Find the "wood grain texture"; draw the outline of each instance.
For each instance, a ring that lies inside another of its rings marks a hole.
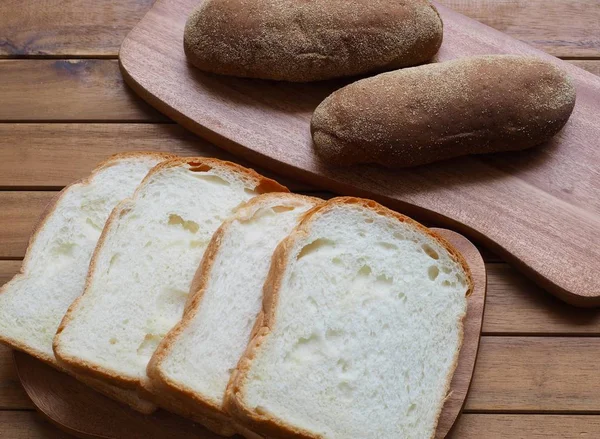
[[[439,0],[439,2],[450,8],[555,56],[584,57],[595,57],[600,56],[600,8],[597,0],[556,0],[552,1],[542,0]]]
[[[508,415],[486,414],[463,414],[459,419],[454,430],[447,438],[452,439],[474,438],[479,439],[546,439],[550,438],[571,439],[592,439],[600,436],[600,416],[588,415]],[[0,423],[7,438],[14,439],[66,439],[66,434],[43,420],[34,412],[0,412]]]
[[[59,59],[55,60],[0,60],[0,74],[4,80],[0,82],[0,101],[6,104],[0,107],[0,121],[88,121],[92,120],[102,122],[168,122],[168,119],[150,107],[124,86],[122,77],[114,60],[96,59],[70,60]],[[600,61],[568,61],[600,76]]]
[[[537,335],[561,334],[576,335],[600,335],[600,309],[595,308],[589,309],[576,308],[565,304],[556,298],[549,295],[543,290],[507,264],[501,263],[486,263],[488,278],[488,290],[483,330],[483,334],[494,335],[526,334]]]
[[[84,0],[3,0],[0,5],[0,57],[51,55],[55,56],[106,57],[116,57],[121,41],[152,5],[153,0],[88,1]],[[443,4],[499,30],[557,56],[600,56],[600,41],[596,32],[600,16],[596,0],[441,0]],[[543,21],[539,18],[543,10]]]
[[[569,63],[575,66],[583,69],[600,77],[600,60],[568,60]]]
[[[0,411],[0,437],[8,439],[65,439],[65,434],[49,423],[41,418],[38,414],[30,411]]]
[[[476,247],[463,236],[450,230],[438,229],[432,229],[452,244],[462,254],[470,269],[473,283],[473,289],[468,299],[467,313],[464,319],[463,334],[463,343],[459,354],[458,363],[451,382],[449,394],[444,404],[438,423],[435,438],[440,439],[445,438],[457,419],[464,405],[471,382],[479,348],[481,331],[485,305],[487,280],[485,266],[482,258]]]
[[[465,409],[477,411],[532,412],[581,412],[600,413],[600,382],[597,378],[600,349],[600,338],[592,337],[577,338],[547,337],[493,337],[487,336],[482,338],[477,364]]]
[[[115,153],[135,151],[163,151],[185,156],[206,156],[235,161],[246,166],[251,165],[216,147],[180,126],[173,124],[139,124],[121,123],[117,124],[37,123],[0,123],[0,188],[60,188],[87,175],[100,162]],[[295,191],[315,191],[314,187],[285,178],[257,167],[257,171],[277,180]]]
[[[97,394],[66,374],[59,372],[30,356],[16,351],[14,357],[18,376],[26,391],[36,408],[48,419],[65,431],[73,433],[80,437],[124,439],[135,438],[201,438],[212,439],[217,437],[186,420],[162,411],[150,416],[145,416]],[[452,243],[462,254],[471,269],[474,287],[468,299],[468,310],[465,318],[463,343],[449,394],[440,417],[435,438],[444,438],[456,420],[462,409],[471,381],[479,347],[486,292],[486,275],[484,263],[476,247],[462,236],[449,230],[435,229],[435,231]],[[112,419],[110,425],[105,422],[106,418]]]
[[[67,0],[1,0],[0,5],[0,56],[33,56],[37,55],[74,56],[116,56],[122,40],[131,29],[142,17],[152,5],[153,0],[130,0],[108,1]]]
[[[600,352],[600,339],[596,337],[504,337],[482,336],[480,349],[471,386],[465,408],[467,412],[475,411],[521,413],[533,412],[550,413],[600,413],[600,384],[597,379],[597,359]],[[9,356],[2,352],[2,361]],[[55,391],[60,393],[60,387],[57,383]],[[3,371],[4,376],[13,376]],[[53,372],[57,372],[48,367]]]
[[[124,84],[115,60],[60,60],[0,60],[0,102],[0,121],[37,121],[60,120],[83,121],[166,121],[166,118],[137,98]]]
[[[44,209],[47,205],[58,192],[47,192],[43,191],[37,192],[17,191],[19,192],[0,192],[0,258],[22,258],[25,253],[31,233],[38,222],[40,216]]]
[[[594,274],[600,254],[600,150],[596,147],[600,132],[600,78],[534,49],[507,36],[440,6],[445,25],[445,39],[436,60],[441,61],[467,55],[486,53],[511,53],[534,54],[558,65],[574,77],[578,93],[576,109],[565,129],[545,146],[522,152],[463,158],[414,169],[393,172],[372,166],[339,169],[321,163],[313,152],[309,124],[312,110],[330,91],[344,83],[290,84],[231,78],[205,74],[187,64],[182,48],[183,25],[196,0],[159,0],[123,42],[120,60],[125,79],[143,98],[186,127],[230,151],[260,165],[336,192],[369,197],[423,220],[448,226],[490,246],[546,288],[564,300],[583,306],[600,305],[600,278]]]
[[[5,346],[0,344],[0,415],[3,410],[14,410],[31,409],[35,408],[26,394],[17,376],[13,362],[12,350]],[[3,424],[0,421],[0,426]]]
[[[508,415],[486,414],[462,414],[448,439],[462,439],[466,438],[489,439],[589,439],[600,437],[600,416],[562,415]]]

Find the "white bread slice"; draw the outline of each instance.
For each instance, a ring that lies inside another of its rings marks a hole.
[[[196,416],[211,417],[217,422],[231,425],[231,418],[222,410],[225,391],[231,375],[248,344],[257,315],[261,309],[262,289],[269,269],[271,257],[277,244],[291,232],[306,211],[322,203],[321,199],[292,194],[279,194],[273,193],[256,197],[223,224],[213,236],[192,284],[190,299],[184,317],[161,342],[150,362],[147,370],[150,382],[147,389],[155,394],[154,401],[168,409],[173,410],[173,401],[178,401],[180,406],[186,405],[194,420]],[[226,434],[222,428],[219,434]]]
[[[12,347],[27,353],[61,370],[52,351],[52,340],[62,318],[70,305],[83,291],[90,259],[109,214],[118,202],[131,195],[150,169],[160,162],[176,156],[168,154],[139,152],[113,155],[96,167],[89,177],[65,187],[47,207],[30,239],[29,244],[20,272],[0,289],[0,340]],[[110,387],[94,381],[88,381],[89,385],[102,393],[111,395],[139,411],[150,412],[154,410],[154,405],[138,397],[136,393]]]
[[[226,396],[226,408],[242,427],[268,437],[347,439],[432,438],[448,390],[462,341],[462,323],[466,310],[466,298],[472,287],[469,269],[461,255],[440,237],[414,221],[370,201],[351,198],[336,198],[309,212],[295,231],[278,246],[265,284],[263,309],[254,331],[254,336],[232,377]]]
[[[194,273],[215,230],[240,205],[262,192],[285,191],[284,187],[246,168],[224,161],[202,158],[181,158],[163,162],[152,170],[138,188],[132,198],[124,201],[115,208],[107,222],[93,256],[84,293],[70,307],[61,324],[54,340],[54,351],[61,365],[77,374],[98,378],[125,388],[139,388],[146,375],[146,366],[160,340],[181,319],[186,299]]]

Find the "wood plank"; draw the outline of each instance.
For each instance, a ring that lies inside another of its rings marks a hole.
[[[152,5],[153,0],[129,0],[109,1],[70,0],[3,0],[0,5],[0,57],[43,55],[68,56],[116,56],[122,40],[131,29],[142,17]]]
[[[95,2],[87,0],[46,0],[41,3],[37,0],[3,0],[0,4],[0,57],[45,55],[64,56],[116,56],[121,42],[125,36],[150,7],[154,0],[124,0],[117,2]],[[600,42],[596,32],[600,18],[596,0],[442,0],[441,3],[537,47],[559,56],[599,56]],[[543,10],[543,20],[540,20],[540,10]]]
[[[65,434],[56,427],[44,420],[36,413],[32,411],[21,412],[9,411],[0,411],[0,422],[1,428],[0,437],[8,439],[62,439],[71,438],[72,436]]]
[[[62,60],[0,60],[0,75],[3,79],[0,83],[0,101],[4,103],[0,108],[0,121],[54,121],[145,122],[168,122],[169,120],[140,99],[124,84],[117,62],[113,60],[86,59],[80,60]],[[574,61],[573,63],[596,74],[600,74],[600,61]]]
[[[573,439],[590,439],[600,437],[600,416],[574,415],[507,415],[485,414],[463,414],[459,419],[454,429],[447,439],[478,439],[482,438],[489,439],[546,439],[550,438]]]
[[[0,415],[2,410],[29,409],[35,408],[21,385],[16,373],[13,363],[12,351],[7,347],[0,344]]]
[[[484,336],[481,340],[480,351],[471,387],[466,404],[466,411],[484,412],[533,413],[538,412],[553,413],[600,413],[600,382],[597,378],[597,360],[600,353],[600,339],[593,337],[500,337]],[[5,389],[0,395],[0,407],[26,408],[28,403],[18,389],[12,371],[11,356],[5,348],[0,353],[0,382]]]
[[[439,2],[459,12],[556,56],[577,57],[595,57],[600,56],[600,39],[598,31],[600,27],[600,8],[597,0],[443,0]]]
[[[453,431],[447,438],[452,439],[503,439],[507,438],[518,439],[545,439],[550,438],[573,439],[589,439],[600,436],[600,416],[570,415],[507,415],[485,414],[463,414],[459,419]],[[0,413],[0,421],[7,438],[16,439],[54,439],[70,437],[45,421],[40,416],[33,412],[24,412],[6,411]]]
[[[569,60],[568,62],[578,67],[588,71],[596,75],[600,76],[600,60]]]
[[[255,167],[216,147],[179,126],[174,124],[94,124],[30,123],[26,124],[14,123],[0,124],[0,188],[60,188],[87,175],[99,162],[116,153],[134,151],[163,151],[185,156],[206,156],[235,161],[246,166]],[[276,180],[296,191],[315,191],[314,187],[284,178],[262,169],[256,170]]]
[[[0,192],[0,258],[23,258],[29,238],[40,216],[47,205],[58,192],[32,191],[34,192],[21,191],[17,192]]]
[[[597,378],[600,353],[600,338],[588,337],[496,337],[484,336],[481,341],[479,354],[465,410],[482,411],[527,412],[600,412],[600,382]]]
[[[77,121],[167,121],[165,117],[145,103],[124,85],[117,60],[86,59],[82,60],[0,60],[0,103],[0,121],[70,120]]]
[[[483,334],[569,334],[596,335],[600,334],[600,309],[587,309],[577,308],[567,305],[549,294],[519,273],[506,263],[487,263],[486,267],[488,274],[488,289],[483,327]]]

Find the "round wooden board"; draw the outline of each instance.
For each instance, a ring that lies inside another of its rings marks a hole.
[[[571,74],[577,89],[577,105],[566,127],[546,145],[521,152],[466,157],[412,169],[393,171],[374,166],[342,168],[322,163],[314,153],[309,126],[313,110],[330,93],[353,79],[301,84],[244,79],[206,74],[188,65],[183,49],[183,30],[186,19],[199,0],[158,0],[123,42],[118,56],[125,81],[146,101],[185,127],[219,146],[260,166],[341,194],[371,198],[423,221],[456,230],[479,241],[501,255],[548,291],[573,304],[581,306],[600,306],[600,277],[594,275],[600,255],[600,147],[600,78],[437,4],[444,23],[444,42],[434,61],[443,61],[471,55],[509,53],[537,56],[557,65]]]
[[[158,411],[151,415],[143,415],[97,393],[67,374],[61,372],[26,354],[14,351],[14,359],[18,376],[25,390],[37,409],[43,416],[63,430],[75,436],[84,438],[123,439],[166,439],[170,438],[187,439],[216,439],[220,437],[187,420],[162,410]],[[468,311],[465,320],[463,345],[460,352],[457,368],[452,381],[450,397],[446,400],[439,422],[435,438],[441,439],[446,436],[455,422],[464,404],[471,380],[477,355],[483,318],[486,289],[486,274],[484,262],[475,246],[460,234],[445,229],[433,229],[454,245],[464,256],[471,270],[474,282],[474,290],[468,300]]]

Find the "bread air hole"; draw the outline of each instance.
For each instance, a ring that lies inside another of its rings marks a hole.
[[[192,161],[187,163],[190,167],[190,171],[195,172],[206,172],[212,169],[210,165],[199,162],[195,162]]]
[[[179,226],[183,227],[183,229],[188,231],[192,233],[196,233],[199,229],[199,224],[193,221],[189,220],[185,220],[180,216],[176,214],[170,214],[169,217],[168,224],[174,226]]]
[[[429,279],[433,281],[436,280],[439,274],[439,268],[436,266],[430,266],[428,269],[428,275]]]
[[[372,270],[370,266],[368,265],[363,265],[357,273],[357,276],[360,277],[369,277],[372,272]]]
[[[377,242],[376,244],[384,249],[389,250],[397,250],[398,248],[395,244],[384,242]]]
[[[230,182],[226,180],[219,176],[212,174],[195,174],[194,177],[201,180],[213,185],[224,186],[230,186]]]
[[[319,238],[308,244],[304,246],[301,250],[298,255],[297,260],[299,260],[326,247],[330,247],[335,246],[335,242],[331,240],[323,238]]]
[[[271,208],[273,212],[278,213],[286,212],[288,211],[292,211],[296,208],[292,206],[274,206]]]
[[[430,257],[435,260],[438,260],[439,258],[439,254],[428,244],[422,244],[421,247],[424,252]]]

